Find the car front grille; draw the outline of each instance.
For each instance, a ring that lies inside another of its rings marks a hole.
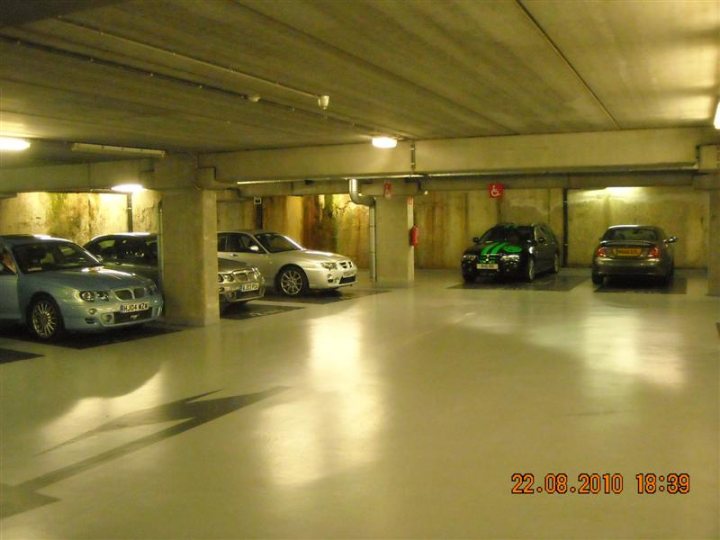
[[[152,308],[142,311],[128,313],[118,312],[114,312],[114,323],[119,324],[127,322],[143,320],[150,319],[152,316]]]
[[[245,271],[233,271],[232,273],[236,281],[241,282],[246,282],[250,281],[251,272]]]
[[[137,287],[133,288],[116,289],[113,291],[116,297],[121,300],[128,300],[144,298],[149,295],[148,290],[144,287]]]

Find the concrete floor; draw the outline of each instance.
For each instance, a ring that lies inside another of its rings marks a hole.
[[[242,320],[223,319],[219,325],[79,350],[18,340],[6,332],[0,338],[0,348],[43,356],[0,364],[2,439],[1,477],[4,520],[0,521],[1,539],[410,538],[720,538],[719,494],[720,299],[707,296],[703,275],[686,272],[685,294],[654,294],[650,291],[595,293],[587,271],[563,270],[560,275],[577,279],[569,291],[450,288],[460,282],[456,271],[420,271],[415,286],[331,303],[276,304],[304,308]],[[581,494],[512,494],[514,473],[535,475],[534,488],[544,487],[546,473],[568,474],[568,489],[581,489],[580,474],[610,473],[623,482],[621,494]],[[691,479],[689,495],[664,492],[637,494],[637,473],[687,473]]]

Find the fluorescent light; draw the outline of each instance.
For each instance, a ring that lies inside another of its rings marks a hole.
[[[72,151],[76,152],[119,155],[145,157],[154,157],[163,158],[167,153],[163,150],[140,148],[114,146],[85,143],[73,143],[71,147]]]
[[[21,151],[25,150],[30,147],[30,142],[24,139],[9,137],[0,137],[0,151]]]
[[[111,188],[114,191],[124,193],[137,193],[145,191],[145,189],[142,185],[138,184],[133,184],[130,183],[126,184],[122,184],[116,185]]]
[[[714,121],[714,125],[715,129],[720,130],[720,98],[717,105]]]
[[[387,136],[377,136],[372,138],[372,145],[377,148],[385,148],[387,149],[396,147],[398,142],[396,138]]]

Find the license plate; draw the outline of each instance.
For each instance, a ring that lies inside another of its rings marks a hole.
[[[641,255],[641,248],[616,248],[615,251],[616,255],[618,256],[635,257]]]
[[[246,283],[241,286],[241,291],[243,292],[254,291],[259,289],[259,284],[257,283]]]
[[[355,273],[354,271],[346,271],[345,273],[344,271],[343,277],[347,278],[348,277],[352,277],[356,274]]]
[[[477,269],[482,270],[498,270],[498,264],[494,263],[478,263],[476,266]]]
[[[129,313],[148,310],[150,306],[148,302],[139,302],[141,303],[124,304],[120,306],[120,313]]]

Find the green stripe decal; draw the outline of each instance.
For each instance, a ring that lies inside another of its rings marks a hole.
[[[491,254],[495,255],[499,252],[506,246],[509,244],[506,242],[500,242],[491,252]]]

